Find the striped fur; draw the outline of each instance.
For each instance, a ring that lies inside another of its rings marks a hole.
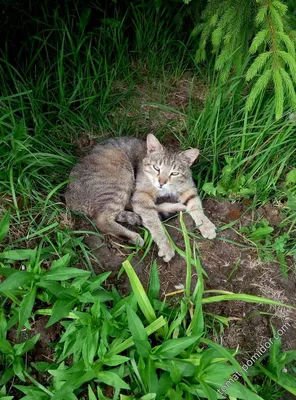
[[[159,249],[159,254],[167,263],[174,256],[174,250],[164,232],[158,213],[167,214],[182,211],[188,211],[196,223],[204,237],[215,238],[215,227],[204,214],[192,177],[190,167],[198,155],[198,149],[191,149],[181,152],[166,150],[153,135],[149,134],[146,142],[133,137],[125,137],[110,139],[94,147],[90,154],[83,158],[73,169],[70,175],[72,179],[67,188],[66,195],[66,202],[69,209],[82,212],[90,216],[101,231],[124,239],[135,244],[143,245],[143,240],[139,234],[125,227],[122,223],[133,225],[143,224],[150,232]],[[157,199],[165,196],[172,196],[175,202],[157,204]]]

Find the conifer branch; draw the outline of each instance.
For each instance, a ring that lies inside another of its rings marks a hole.
[[[232,72],[240,74],[242,66],[250,59],[245,80],[251,84],[251,90],[246,102],[246,109],[251,111],[257,100],[265,91],[273,89],[274,93],[274,107],[276,119],[282,117],[285,108],[295,108],[296,90],[296,53],[295,49],[296,39],[296,33],[291,29],[287,13],[288,7],[283,0],[210,0],[202,15],[202,24],[194,30],[193,35],[199,35],[199,47],[196,54],[196,62],[207,60],[208,47],[212,47],[212,53],[216,55],[215,68],[219,73],[222,81],[226,82]]]
[[[286,100],[287,105],[294,108],[296,95],[295,91],[296,77],[295,42],[288,34],[289,27],[285,24],[286,20],[285,18],[287,10],[287,6],[278,0],[256,0],[259,4],[259,8],[256,19],[256,23],[259,31],[252,41],[249,52],[252,53],[259,53],[249,68],[246,74],[246,81],[257,80],[251,91],[246,103],[247,110],[251,110],[255,103],[257,97],[267,88],[265,79],[260,79],[266,74],[269,76],[272,71],[272,80],[274,91],[274,107],[276,119],[282,118],[284,110],[284,101]],[[257,88],[264,83],[265,87]],[[258,76],[259,72],[263,75]]]

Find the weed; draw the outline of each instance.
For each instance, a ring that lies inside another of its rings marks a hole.
[[[12,386],[29,396],[35,395],[45,399],[54,397],[58,399],[77,398],[88,391],[97,392],[100,399],[103,388],[112,387],[115,397],[132,393],[137,396],[149,396],[155,398],[170,398],[176,394],[189,399],[193,396],[207,397],[209,392],[213,398],[218,398],[217,391],[240,366],[234,357],[233,353],[205,337],[205,324],[202,309],[202,304],[233,299],[271,304],[282,304],[269,299],[248,295],[230,293],[204,297],[202,270],[199,260],[190,246],[186,229],[181,216],[181,223],[186,245],[184,256],[187,266],[186,287],[178,308],[172,309],[167,301],[158,302],[159,281],[156,263],[152,267],[150,286],[147,295],[129,261],[124,261],[123,266],[130,280],[132,291],[128,297],[121,297],[117,291],[108,292],[101,286],[109,274],[105,273],[92,278],[88,271],[75,268],[71,263],[71,255],[67,254],[57,259],[48,260],[44,269],[43,250],[41,246],[31,250],[4,250],[0,255],[4,263],[0,273],[7,278],[0,285],[0,292],[3,299],[1,314],[1,361],[4,368],[0,382],[4,394],[7,382],[18,379]],[[39,340],[40,334],[31,335],[32,321],[37,320],[39,315],[48,316],[47,328],[60,321],[63,332],[54,347],[54,361],[27,363],[27,356]],[[246,373],[241,369],[241,374],[249,388],[236,381],[228,390],[229,395],[242,399],[252,398],[261,399],[254,393],[255,389]],[[190,291],[192,267],[197,271],[198,283],[192,295]],[[13,346],[7,338],[10,330],[17,326],[17,342]],[[2,222],[1,238],[8,232],[8,213]],[[22,261],[22,270],[14,269],[5,264],[10,261]],[[47,384],[41,384],[35,378],[36,373],[47,376]],[[27,332],[28,340],[19,342],[20,331]],[[226,325],[228,321],[212,315]],[[277,382],[288,390],[292,390],[281,382]]]
[[[209,334],[219,337],[229,322],[227,317],[203,313],[203,304],[235,300],[279,305],[269,299],[243,294],[204,291],[203,271],[196,248],[189,243],[195,235],[181,228],[185,241],[185,249],[176,248],[176,252],[183,257],[187,272],[185,289],[179,291],[180,298],[172,305],[170,296],[159,299],[160,284],[156,262],[152,265],[149,288],[145,291],[127,259],[124,264],[132,289],[130,296],[123,296],[114,288],[108,292],[104,287],[108,272],[94,277],[91,260],[93,255],[84,243],[84,236],[100,234],[76,229],[65,209],[63,195],[68,173],[76,159],[75,146],[83,133],[96,140],[111,135],[145,135],[152,129],[165,138],[173,134],[183,147],[201,147],[201,158],[193,172],[202,193],[235,199],[252,198],[254,206],[272,199],[282,203],[284,217],[278,232],[261,220],[242,234],[266,257],[277,257],[285,275],[287,257],[296,257],[295,230],[295,122],[292,117],[274,121],[272,115],[273,99],[260,99],[254,112],[245,112],[245,97],[242,93],[244,76],[232,76],[227,84],[217,83],[217,77],[196,68],[191,56],[191,49],[178,17],[179,2],[147,4],[134,2],[125,8],[113,3],[105,9],[96,2],[90,7],[67,3],[55,9],[32,0],[17,14],[15,8],[2,39],[5,43],[1,50],[0,145],[1,214],[0,231],[1,250],[0,255],[0,398],[48,399],[105,398],[180,399],[221,398],[217,391],[239,366],[234,351],[226,349],[209,339]],[[282,387],[293,393],[295,385],[293,371],[294,353],[281,353],[277,348],[276,361],[289,370],[289,381],[266,360],[256,369],[257,378],[242,373],[245,383],[237,382],[229,389],[229,395],[238,398],[257,399]],[[181,77],[187,68],[193,83],[203,78],[203,88],[208,85],[208,96],[201,108],[192,97],[193,89],[188,82],[188,99],[181,105],[167,106],[166,101],[171,95],[170,85]],[[43,331],[35,332],[36,323],[45,320],[48,328],[57,329],[57,338],[46,350],[41,361],[35,358]],[[143,124],[142,90],[137,92],[139,87],[161,94],[144,102],[153,104],[158,119],[153,115]],[[143,258],[150,252],[152,239],[145,232],[147,245]],[[198,275],[198,283],[192,292],[192,271]],[[21,41],[15,37],[14,30],[21,33]],[[169,121],[163,111],[171,113]],[[258,382],[264,386],[260,392]]]

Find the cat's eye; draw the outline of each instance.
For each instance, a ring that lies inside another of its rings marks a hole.
[[[158,166],[154,165],[153,164],[153,168],[157,171],[158,171],[159,173],[160,169]]]
[[[169,175],[174,176],[180,175],[179,174],[179,172],[173,172]]]

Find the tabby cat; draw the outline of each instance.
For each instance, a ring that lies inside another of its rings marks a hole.
[[[159,249],[158,255],[168,263],[174,255],[174,250],[167,237],[162,226],[158,213],[175,213],[181,211],[187,211],[195,222],[203,237],[213,239],[216,235],[216,229],[214,225],[205,215],[192,178],[190,167],[198,156],[199,150],[193,148],[185,151],[177,152],[169,150],[162,146],[154,135],[148,134],[146,142],[134,137],[122,137],[109,139],[99,144],[73,168],[70,175],[72,179],[67,188],[66,195],[66,203],[69,209],[85,213],[90,216],[101,232],[113,235],[135,244],[143,245],[143,240],[139,234],[128,229],[120,224],[124,222],[135,225],[143,224],[150,232]],[[173,198],[174,203],[164,203],[157,205],[156,200],[164,196]]]

